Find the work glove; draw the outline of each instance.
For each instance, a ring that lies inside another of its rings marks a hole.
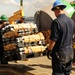
[[[48,50],[48,48],[46,48],[46,54],[48,59],[50,60],[52,56],[52,50]]]

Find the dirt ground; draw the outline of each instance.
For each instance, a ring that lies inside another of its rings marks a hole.
[[[51,75],[52,71],[51,63],[51,59],[50,61],[46,56],[41,56],[43,57],[30,58],[29,60],[25,61],[19,61],[18,63],[10,62],[8,63],[10,64],[14,64],[15,66],[15,64],[19,66],[19,68],[20,66],[22,71],[23,69],[24,73],[28,73],[24,75]],[[75,66],[72,66],[72,70],[71,75],[75,75]],[[25,66],[26,66],[26,67],[25,68]]]

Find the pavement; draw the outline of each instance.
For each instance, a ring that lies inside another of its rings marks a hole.
[[[22,74],[27,75],[51,75],[52,71],[51,60],[49,60],[46,56],[42,56],[40,57],[30,58],[30,59],[26,61],[27,60],[21,61],[20,61],[17,63],[13,62],[9,62],[9,65],[14,65],[15,67],[16,68],[17,68],[20,73],[22,73],[21,75],[24,75]],[[72,70],[71,75],[75,75],[75,66],[72,66]],[[20,72],[20,71],[21,71],[22,72]]]

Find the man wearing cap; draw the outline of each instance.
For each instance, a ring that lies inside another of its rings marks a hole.
[[[2,15],[0,18],[0,64],[8,64],[8,62],[4,57],[3,53],[4,51],[2,38],[1,30],[4,25],[8,24],[7,20],[8,22],[8,19],[6,15]]]
[[[23,17],[21,18],[20,19],[17,23],[17,24],[21,23],[25,23],[25,18]]]
[[[72,39],[74,32],[74,24],[73,20],[66,16],[64,12],[64,10],[66,7],[66,5],[65,5],[61,2],[57,0],[56,0],[53,5],[53,8],[51,9],[54,13],[56,17],[56,19],[54,19],[51,25],[51,29],[49,30],[51,30],[50,41],[48,48],[47,56],[48,55],[50,54],[52,58],[52,75],[70,75],[72,67],[73,57],[74,54],[72,46]]]

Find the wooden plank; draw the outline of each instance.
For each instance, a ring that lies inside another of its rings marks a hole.
[[[24,47],[24,53],[28,53],[27,54],[32,52],[36,53],[39,52],[43,52],[45,50],[45,46],[27,46],[29,47]]]

